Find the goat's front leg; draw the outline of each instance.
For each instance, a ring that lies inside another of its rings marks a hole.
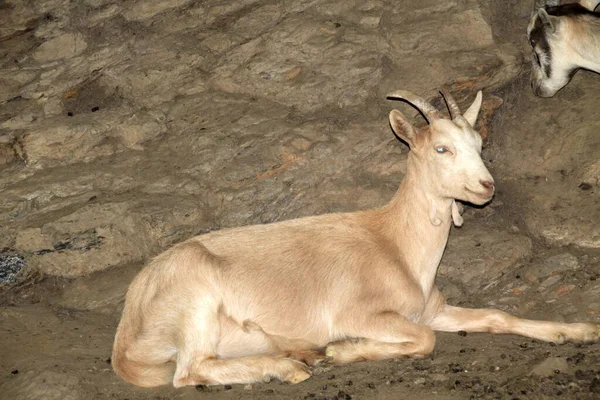
[[[367,317],[361,321],[344,321],[347,326],[344,330],[348,336],[354,338],[328,344],[325,354],[330,358],[330,362],[336,364],[344,364],[364,360],[379,360],[407,356],[419,357],[431,353],[435,345],[435,334],[429,326],[413,323],[398,313],[392,312],[381,312]]]
[[[433,330],[451,332],[463,331],[470,332],[484,332],[520,335],[548,342],[563,343],[567,341],[586,342],[594,342],[599,340],[600,334],[600,325],[591,323],[561,323],[546,321],[538,321],[518,318],[499,310],[489,309],[469,309],[444,305],[440,311],[429,325]]]

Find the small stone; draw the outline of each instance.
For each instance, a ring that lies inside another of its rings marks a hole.
[[[432,381],[437,382],[443,382],[449,380],[448,376],[444,374],[432,374],[430,377]]]
[[[463,330],[459,330],[461,331],[458,331],[458,335],[463,337],[467,336],[467,332]]]
[[[26,267],[24,260],[20,256],[11,254],[0,253],[0,284],[9,285],[15,284],[19,281],[18,277],[20,272]]]
[[[539,279],[537,276],[530,272],[526,272],[523,276],[524,276],[525,280],[529,281],[528,282],[536,284],[539,283]]]
[[[544,280],[540,285],[538,289],[539,291],[545,290],[550,287],[559,282],[562,278],[560,275],[552,275]]]
[[[570,293],[576,286],[573,284],[565,284],[558,287],[555,293],[559,296],[562,296]]]
[[[421,377],[422,378],[417,378],[414,382],[415,385],[421,385],[425,384],[426,380],[425,378]]]
[[[551,376],[555,375],[557,370],[560,373],[569,373],[569,367],[567,362],[565,359],[558,357],[549,357],[534,367],[530,373],[530,375],[541,376]]]
[[[232,386],[230,385],[224,385],[224,390],[231,390],[232,388]]]

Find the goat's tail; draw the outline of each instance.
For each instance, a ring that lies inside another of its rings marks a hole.
[[[193,239],[176,245],[156,258],[138,274],[128,289],[123,314],[117,330],[112,353],[112,366],[116,373],[126,381],[138,386],[147,387],[159,386],[172,382],[176,366],[174,358],[176,350],[169,334],[147,331],[140,337],[146,319],[159,310],[155,303],[163,293],[167,293],[175,286],[181,288],[181,283],[194,282],[210,269],[210,265],[216,266],[220,261],[198,241]],[[167,318],[162,325],[162,329],[169,329],[170,322]],[[177,330],[175,321],[172,329]]]
[[[129,287],[121,320],[118,326],[115,338],[111,360],[113,369],[121,378],[130,383],[143,387],[150,387],[163,385],[169,383],[172,379],[175,367],[174,363],[153,364],[129,358],[128,351],[136,347],[136,341],[142,328],[145,309],[158,291],[158,281],[154,278],[156,265],[150,265],[139,273]],[[153,263],[159,262],[156,259]]]

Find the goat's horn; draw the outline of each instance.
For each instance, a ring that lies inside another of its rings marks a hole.
[[[451,118],[454,119],[462,115],[461,111],[456,101],[449,91],[446,87],[441,87],[440,92],[444,98],[449,109]]]
[[[440,119],[440,115],[439,111],[435,109],[432,105],[421,97],[409,91],[400,90],[389,94],[385,97],[393,99],[403,99],[407,101],[413,105],[423,113],[427,119],[429,123],[433,122],[435,120]]]

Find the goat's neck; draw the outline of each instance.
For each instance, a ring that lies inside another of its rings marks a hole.
[[[571,43],[579,58],[578,66],[586,69],[600,73],[600,18],[596,17],[591,19],[589,25],[585,26],[584,34],[582,34],[573,39]]]
[[[424,183],[426,181],[413,161],[409,155],[407,172],[398,191],[390,203],[381,210],[383,219],[381,223],[387,236],[396,244],[401,257],[405,262],[414,278],[419,284],[426,298],[429,297],[442,256],[448,239],[451,222],[451,213],[452,199],[439,197],[432,195]]]

